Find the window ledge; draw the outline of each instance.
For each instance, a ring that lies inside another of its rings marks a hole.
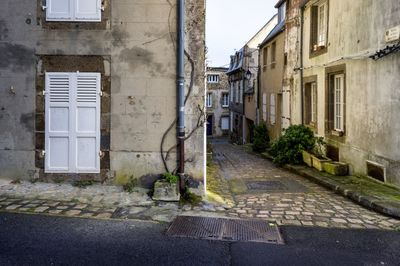
[[[340,137],[344,136],[344,131],[332,130],[331,133],[331,135],[335,136]]]

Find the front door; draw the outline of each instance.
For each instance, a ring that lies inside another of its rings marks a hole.
[[[211,115],[210,114],[207,118],[207,136],[212,136],[213,132],[213,116]]]

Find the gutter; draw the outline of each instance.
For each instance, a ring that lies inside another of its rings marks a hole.
[[[185,0],[178,0],[177,9],[177,76],[177,128],[178,154],[178,169],[177,173],[179,177],[179,186],[181,193],[184,191],[185,185],[185,150],[184,146],[185,142],[185,77],[184,63],[185,28]]]

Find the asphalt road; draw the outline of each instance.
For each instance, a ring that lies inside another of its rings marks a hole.
[[[282,232],[287,245],[280,245],[253,243],[234,243],[175,238],[169,238],[164,235],[167,225],[140,221],[95,220],[89,219],[51,217],[45,216],[0,213],[0,265],[400,265],[400,233],[391,231],[367,230],[348,230],[295,227],[281,227]]]

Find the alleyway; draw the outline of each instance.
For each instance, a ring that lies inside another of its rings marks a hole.
[[[321,187],[300,176],[291,173],[274,165],[272,162],[247,152],[244,147],[231,145],[226,141],[220,139],[211,141],[213,152],[213,167],[219,168],[217,175],[209,177],[211,182],[216,183],[215,178],[220,184],[213,192],[234,201],[234,206],[228,210],[228,215],[232,217],[251,218],[259,218],[271,221],[275,221],[280,224],[346,228],[364,228],[399,229],[400,221],[368,210],[343,197]]]

